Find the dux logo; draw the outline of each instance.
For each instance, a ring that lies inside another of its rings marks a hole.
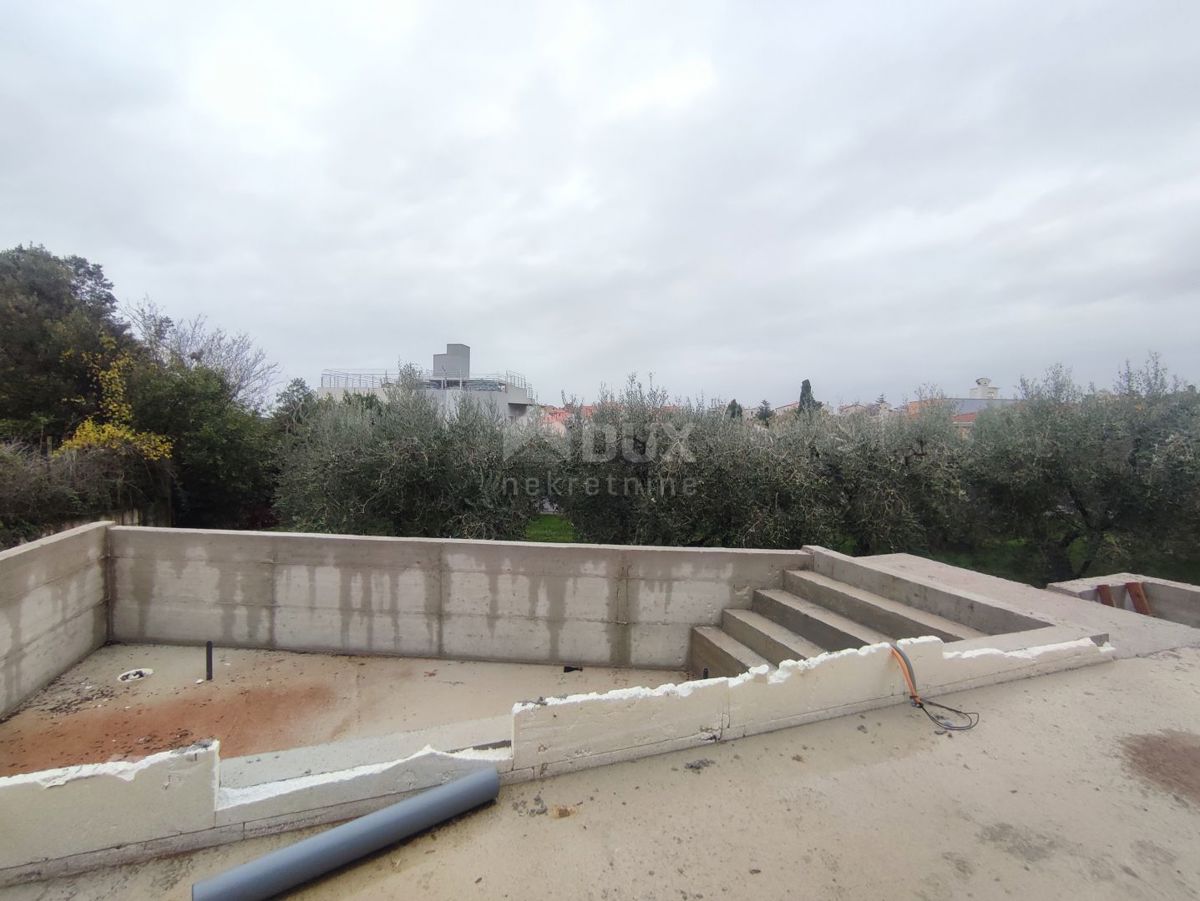
[[[529,462],[546,464],[570,460],[572,446],[577,444],[579,461],[586,463],[606,463],[620,458],[630,463],[645,463],[657,461],[690,463],[696,461],[686,442],[695,425],[690,423],[678,428],[669,423],[653,424],[644,438],[636,436],[633,429],[617,425],[586,423],[570,436],[560,436],[537,427],[515,424],[504,432],[503,454],[506,461],[519,456]]]

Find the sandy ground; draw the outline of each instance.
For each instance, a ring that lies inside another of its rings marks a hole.
[[[515,702],[538,697],[682,681],[683,673],[591,667],[565,674],[561,666],[465,662],[430,659],[347,656],[249,650],[216,650],[213,682],[196,682],[206,674],[204,648],[155,645],[108,645],[94,653],[35,696],[0,725],[0,776],[80,763],[136,758],[210,737],[220,738],[225,758],[346,739],[381,735],[506,714]],[[117,676],[135,668],[154,670],[146,679],[122,683]]]
[[[953,695],[951,702],[983,714],[977,730],[939,736],[921,713],[905,706],[502,789],[499,802],[379,854],[294,894],[305,901],[406,898],[455,899],[851,899],[872,898],[1167,899],[1200,898],[1200,651],[1192,648]],[[315,832],[309,830],[0,892],[5,900],[188,898],[191,883]]]

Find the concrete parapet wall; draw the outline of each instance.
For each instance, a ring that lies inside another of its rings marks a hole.
[[[511,758],[507,748],[495,750],[474,750],[446,753],[428,747],[408,757],[330,772],[314,774],[241,788],[221,789],[215,813],[217,827],[241,823],[249,836],[329,821],[327,810],[354,804],[377,808],[412,794],[462,777],[480,769],[495,769],[506,773],[511,767]]]
[[[0,778],[0,881],[0,886],[38,880],[315,825],[333,823],[370,812],[484,767],[506,772],[512,767],[508,750],[472,750],[449,754],[427,748],[404,758],[327,773],[285,779],[242,788],[221,788],[218,743],[208,742],[149,756],[139,761],[84,765]]]
[[[355,817],[481,768],[493,768],[509,783],[728,740],[905,701],[904,681],[887,645],[876,645],[783,664],[773,672],[764,667],[734,678],[711,679],[651,689],[633,688],[519,704],[512,709],[511,741],[499,747],[474,747],[448,753],[431,748],[329,771],[296,774],[286,761],[278,774],[264,766],[253,783],[222,786],[217,743],[204,743],[130,762],[85,765],[0,779],[0,886],[40,879]],[[985,646],[985,638],[946,645],[934,637],[900,641],[913,663],[920,689],[928,696],[1112,659],[1112,647],[1052,630],[1056,643],[1003,649]],[[405,746],[404,736],[397,736],[390,754]],[[322,754],[336,767],[337,753]]]
[[[26,698],[106,642],[105,569],[107,522],[77,528],[0,552],[0,717],[12,710]]]
[[[749,607],[754,589],[778,585],[783,570],[808,568],[808,552],[549,544],[115,527],[111,529],[111,637],[116,640],[185,643],[211,641],[230,646],[510,661],[674,668],[685,666],[691,626],[717,623],[726,607]]]
[[[112,847],[211,829],[214,825],[218,782],[218,743],[211,742],[152,755],[137,761],[82,765],[2,778],[0,784],[0,877],[9,869]]]
[[[1099,601],[1097,589],[1098,585],[1110,585],[1114,605],[1130,610],[1135,609],[1125,587],[1125,583],[1134,582],[1141,583],[1153,616],[1194,627],[1200,627],[1200,586],[1130,573],[1118,573],[1049,584],[1046,588],[1057,593],[1088,600]]]
[[[887,644],[826,654],[804,661],[785,661],[774,671],[764,665],[737,677],[711,679],[651,689],[634,688],[516,705],[514,709],[513,778],[534,778],[771,731],[900,702],[908,696],[902,674]],[[986,646],[986,638],[946,645],[938,638],[904,639],[900,643],[912,661],[921,693],[928,696],[1112,660],[1112,646],[1076,636],[1049,644],[1003,650]]]

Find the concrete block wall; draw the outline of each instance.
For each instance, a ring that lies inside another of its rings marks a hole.
[[[573,545],[116,527],[110,529],[111,638],[128,642],[215,643],[232,646],[489,660],[670,668],[685,667],[691,626],[717,623],[725,607],[749,607],[754,589],[779,585],[783,570],[807,568],[808,552]]]
[[[1110,585],[1114,605],[1134,611],[1134,606],[1125,589],[1125,584],[1131,582],[1141,583],[1153,616],[1194,627],[1200,627],[1200,586],[1130,573],[1118,573],[1049,584],[1046,588],[1057,593],[1089,600],[1098,601],[1097,585]]]
[[[0,552],[0,717],[16,708],[21,702],[102,645],[106,641],[105,568],[107,522],[77,528]]]

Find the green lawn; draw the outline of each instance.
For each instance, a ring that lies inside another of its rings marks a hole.
[[[530,523],[526,531],[525,540],[535,542],[555,542],[564,543],[577,541],[573,526],[568,519],[558,514],[541,514]]]

